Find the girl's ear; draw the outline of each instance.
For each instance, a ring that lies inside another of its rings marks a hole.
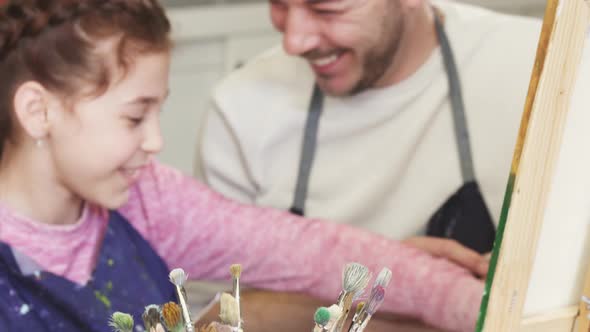
[[[19,86],[14,96],[13,104],[17,120],[27,135],[36,140],[42,139],[48,134],[49,126],[48,116],[47,91],[43,86],[36,82],[31,81],[23,83]]]

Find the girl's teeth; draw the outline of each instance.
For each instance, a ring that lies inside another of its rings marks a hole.
[[[125,172],[127,176],[131,177],[131,178],[135,177],[138,172],[137,170],[126,170]]]
[[[320,66],[324,66],[329,64],[335,61],[338,57],[339,56],[335,54],[330,56],[318,59],[313,61],[313,64]]]

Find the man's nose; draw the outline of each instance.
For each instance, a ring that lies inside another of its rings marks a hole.
[[[284,33],[283,31],[283,46],[286,52],[291,55],[302,55],[318,47],[320,42],[320,35],[317,22],[316,23],[312,13],[309,13],[306,9],[298,8],[294,8],[288,12]]]

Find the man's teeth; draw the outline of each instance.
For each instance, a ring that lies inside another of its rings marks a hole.
[[[333,54],[333,55],[317,59],[312,61],[313,64],[319,66],[324,66],[329,64],[333,62],[338,59],[338,54]]]

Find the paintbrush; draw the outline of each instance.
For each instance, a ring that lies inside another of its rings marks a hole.
[[[384,290],[388,286],[390,282],[392,277],[392,273],[390,269],[384,267],[378,275],[372,288],[373,291],[378,287],[382,287]],[[351,325],[348,332],[352,332],[356,328],[360,327],[360,321],[366,317],[365,302],[360,302],[358,306],[355,314],[353,317]]]
[[[237,304],[238,325],[237,326],[238,328],[242,328],[241,310],[240,299],[240,279],[242,268],[240,264],[233,264],[230,268],[230,272],[232,277],[233,285],[232,294]]]
[[[187,276],[184,270],[178,268],[171,271],[169,275],[170,280],[175,286],[177,295],[181,309],[186,331],[187,332],[194,332],[194,328],[193,323],[191,319],[187,301],[186,292],[184,288],[184,285],[187,280]]]
[[[357,295],[361,293],[368,283],[370,278],[370,273],[367,267],[357,263],[350,263],[345,266],[342,283],[343,285],[343,289],[339,296],[337,304],[342,308],[342,314],[337,321],[332,331],[335,332],[341,332],[343,328],[351,308],[353,300]]]
[[[227,293],[222,293],[220,300],[220,313],[219,317],[220,317],[222,323],[231,326],[231,331],[241,332],[242,330],[238,325],[240,318],[238,312],[236,299],[231,295]]]
[[[335,328],[337,323],[341,316],[342,316],[343,312],[342,308],[338,305],[334,304],[327,308],[330,313],[330,319],[326,327],[327,327],[330,332],[334,331]]]
[[[374,285],[373,288],[377,286],[381,286],[385,289],[387,288],[391,280],[392,276],[392,271],[389,269],[384,267],[380,272],[377,277]]]
[[[180,307],[176,303],[172,302],[168,302],[162,306],[161,315],[161,321],[166,329],[170,332],[184,332],[184,328],[182,316],[182,311]]]
[[[159,306],[155,305],[152,304],[145,307],[144,312],[142,315],[142,319],[144,323],[144,326],[146,331],[150,331],[155,330],[157,326],[160,322],[160,310]]]
[[[314,315],[314,319],[315,325],[313,332],[329,332],[328,327],[327,327],[330,320],[330,312],[328,308],[324,307],[319,307],[316,311]]]
[[[142,316],[143,322],[144,320],[145,329],[150,332],[166,332],[161,322],[161,316],[162,314],[159,306],[155,305],[150,305],[146,307]]]
[[[109,322],[109,326],[112,327],[114,332],[133,332],[134,326],[134,321],[132,316],[128,314],[119,312],[114,312],[111,317]]]
[[[348,331],[351,332],[356,327],[354,326],[359,324],[358,323],[365,311],[364,308],[366,304],[366,302],[362,301],[357,304],[356,310],[352,320],[351,326],[350,326]]]
[[[385,291],[383,287],[377,285],[372,289],[371,294],[364,311],[362,315],[359,319],[356,325],[356,328],[349,330],[351,332],[362,332],[366,327],[368,323],[371,318],[377,311],[381,304],[383,303]]]

